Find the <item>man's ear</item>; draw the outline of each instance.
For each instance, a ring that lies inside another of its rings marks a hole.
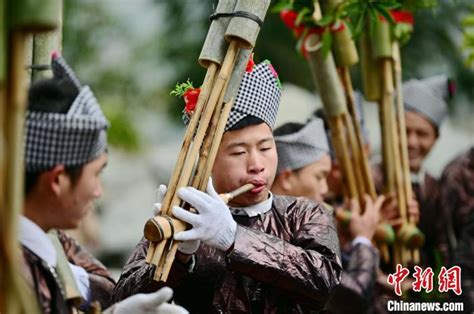
[[[48,190],[52,191],[55,194],[59,196],[69,187],[70,183],[70,178],[65,169],[64,165],[57,165],[45,173],[44,174],[44,179],[43,183],[46,184]]]
[[[279,176],[280,184],[281,188],[286,192],[287,192],[291,191],[293,186],[292,181],[293,172],[291,170],[285,169],[277,176]]]

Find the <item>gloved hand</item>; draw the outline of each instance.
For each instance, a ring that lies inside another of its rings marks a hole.
[[[150,313],[159,314],[184,314],[189,312],[182,307],[177,305],[166,303],[168,301],[172,298],[173,292],[170,288],[164,287],[154,293],[146,294],[138,294],[131,296],[120,302],[114,305],[113,309],[111,312],[115,314],[127,314],[131,313],[140,314],[146,314]],[[106,314],[109,311],[105,311]]]
[[[178,196],[184,201],[188,203],[197,210],[199,214],[192,213],[176,205],[173,209],[174,216],[192,225],[192,229],[175,234],[174,239],[179,241],[200,240],[212,247],[225,251],[229,249],[235,241],[237,225],[232,216],[227,206],[214,189],[210,178],[207,189],[207,194],[191,187],[181,188],[178,191]]]
[[[194,254],[197,250],[199,247],[200,243],[199,239],[195,241],[188,241],[180,242],[178,246],[178,251],[179,251],[184,254],[189,255]],[[160,213],[161,209],[161,204],[163,200],[166,193],[167,189],[166,185],[161,184],[158,189],[157,192],[158,194],[157,199],[157,203],[154,204],[154,214],[157,215]]]

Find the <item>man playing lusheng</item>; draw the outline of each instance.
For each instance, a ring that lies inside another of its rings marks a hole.
[[[277,155],[272,131],[280,100],[280,85],[276,72],[268,61],[250,68],[243,78],[217,155],[207,194],[189,187],[178,190],[180,198],[192,205],[200,214],[194,214],[177,207],[173,209],[173,215],[193,225],[191,229],[175,235],[175,239],[181,241],[178,258],[171,271],[169,284],[175,288],[175,300],[193,313],[276,313],[301,313],[322,308],[333,288],[339,283],[341,272],[338,239],[331,212],[322,205],[303,198],[273,195],[269,190],[273,183],[277,166]],[[158,284],[152,280],[154,267],[145,263],[145,259],[149,242],[143,239],[139,244],[124,268],[114,292],[114,299],[118,300],[135,293],[157,289]],[[236,198],[227,206],[217,194],[235,189],[247,183],[253,183],[256,187],[251,191]]]
[[[85,310],[91,301],[99,301],[102,308],[106,308],[109,304],[111,294],[115,284],[108,270],[77,243],[63,232],[58,231],[57,235],[61,248],[56,248],[47,233],[49,230],[75,228],[94,203],[102,194],[100,175],[107,162],[107,146],[106,131],[108,123],[89,87],[81,85],[63,58],[54,53],[52,61],[53,78],[36,82],[30,89],[26,124],[25,189],[24,216],[20,216],[19,237],[23,252],[24,270],[22,274],[35,294],[42,313],[74,313],[73,304],[67,301],[64,278],[58,275],[59,256],[65,255],[74,280],[84,301],[81,308]],[[187,313],[182,308],[163,303],[171,298],[173,292],[168,287],[152,295],[139,295],[114,305],[113,313],[146,313],[153,311],[167,310],[167,313]]]

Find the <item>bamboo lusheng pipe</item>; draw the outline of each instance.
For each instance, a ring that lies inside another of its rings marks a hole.
[[[361,163],[362,165],[361,157],[361,153],[357,143],[355,131],[350,115],[347,113],[343,115],[345,129],[346,129],[347,140],[349,144],[350,150],[350,155],[352,163],[351,166],[357,186],[359,203],[363,203],[365,193],[367,193],[363,176],[361,170]],[[361,212],[364,210],[361,204]]]
[[[397,118],[399,130],[399,141],[400,145],[403,182],[403,186],[407,201],[407,202],[413,198],[409,166],[408,149],[406,130],[405,115],[403,100],[402,75],[401,60],[400,48],[397,41],[394,41],[393,46],[393,56],[395,83],[397,94],[396,100],[397,114]],[[399,232],[401,237],[408,247],[413,249],[413,260],[415,264],[419,262],[419,252],[418,248],[422,246],[424,242],[424,236],[419,229],[415,227],[414,217],[407,213],[409,225],[403,225]]]
[[[216,136],[215,134],[214,140],[210,148],[209,157],[205,165],[204,169],[204,176],[199,186],[201,190],[205,189],[208,183],[208,178],[210,177],[212,170],[218,151],[224,132],[225,127],[231,110],[233,105],[234,99],[232,99],[223,106],[221,117],[217,126]],[[227,200],[224,199],[227,203],[235,197],[233,196],[231,197],[225,196]],[[235,191],[232,195],[236,193]]]
[[[24,65],[25,41],[26,32],[18,30],[12,30],[9,35],[8,56],[7,104],[5,112],[4,134],[6,141],[6,154],[4,178],[4,183],[8,182],[4,187],[4,218],[2,226],[2,233],[7,237],[3,241],[4,246],[3,259],[5,263],[2,273],[6,275],[5,282],[8,287],[5,291],[6,296],[5,312],[12,313],[37,313],[38,305],[34,296],[24,281],[17,277],[19,273],[16,268],[18,264],[18,256],[21,256],[16,238],[17,230],[17,219],[23,207],[23,185],[24,175],[23,142],[24,119],[26,108],[26,95],[27,87],[25,83],[26,72]]]
[[[211,89],[214,83],[218,68],[218,64],[214,63],[210,63],[205,76],[194,112],[187,128],[180,153],[168,186],[168,190],[172,191],[176,190],[181,172],[182,166],[187,159],[187,155],[197,129],[202,112],[209,97]],[[146,261],[150,264],[156,248],[156,244],[151,241],[147,254]],[[163,199],[163,207],[169,207],[173,194],[168,192]]]
[[[196,161],[200,147],[202,144],[214,111],[216,111],[217,103],[221,98],[221,94],[224,93],[224,88],[227,84],[234,66],[239,49],[237,41],[232,41],[229,45],[228,51],[225,57],[220,71],[212,90],[208,101],[206,105],[206,110],[203,114],[190,151],[189,161]],[[177,249],[177,243],[172,242],[168,254],[161,254],[163,256],[157,266],[155,273],[155,279],[166,280]],[[181,175],[178,182],[178,187],[189,185],[192,171],[195,165],[195,163],[188,162],[183,164]],[[171,205],[179,204],[180,202],[175,190]],[[169,206],[165,212],[169,214],[171,209]]]
[[[318,90],[320,94],[325,112],[328,117],[333,143],[337,158],[340,162],[344,180],[348,193],[349,199],[357,198],[359,195],[354,176],[351,170],[348,147],[346,140],[345,133],[343,115],[347,113],[344,94],[337,73],[337,72],[331,52],[325,59],[320,48],[318,35],[314,34],[308,36],[304,44],[309,56],[310,67]]]
[[[176,186],[174,190],[169,190],[164,200],[172,198],[170,205],[162,207],[164,214],[169,214],[172,206],[180,204],[176,194],[176,187],[180,187],[189,185],[192,171],[196,163],[196,160],[210,121],[220,96],[233,68],[238,51],[237,43],[234,41],[229,44],[228,51],[224,60],[218,76],[213,86],[206,106],[206,110],[202,113],[198,128],[194,137],[192,145],[186,157],[186,163],[183,159],[183,164],[177,164],[176,168],[182,170]],[[172,263],[177,249],[177,244],[170,241],[164,241],[155,246],[153,253],[146,255],[152,264],[157,265],[154,278],[158,281],[166,281]]]
[[[373,181],[373,177],[371,172],[368,155],[366,150],[365,150],[361,127],[359,123],[358,113],[356,109],[356,103],[354,97],[353,89],[349,69],[346,67],[340,69],[341,75],[341,80],[345,91],[348,109],[350,114],[355,131],[356,140],[358,148],[358,152],[360,153],[360,162],[359,167],[361,168],[362,174],[364,181],[365,191],[370,195],[372,199],[375,199],[376,195],[375,185]]]

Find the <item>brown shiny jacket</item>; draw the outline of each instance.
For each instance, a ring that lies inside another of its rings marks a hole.
[[[373,299],[376,280],[376,276],[379,263],[378,249],[360,243],[350,248],[347,253],[347,258],[343,258],[343,262],[344,268],[340,285],[335,288],[326,306],[327,313],[367,313],[370,305]]]
[[[42,260],[31,251],[23,246],[24,266],[24,275],[37,296],[42,313],[71,313],[72,307],[65,303],[63,294],[58,279]],[[112,278],[110,272],[97,260],[93,257],[72,238],[65,234],[64,232],[58,231],[58,236],[69,262],[85,269],[89,276],[92,299],[99,301],[103,309],[108,307],[110,298],[115,282]]]
[[[257,217],[233,216],[238,224],[234,248],[227,254],[202,244],[196,253],[194,269],[190,272],[179,262],[174,263],[168,284],[174,288],[176,302],[186,308],[192,313],[312,313],[322,308],[333,288],[338,285],[341,275],[341,265],[338,241],[332,213],[323,206],[302,198],[275,196],[271,210]],[[155,290],[158,286],[152,279],[154,268],[144,262],[149,242],[142,240],[123,269],[121,277],[114,291],[114,302],[136,293]]]

